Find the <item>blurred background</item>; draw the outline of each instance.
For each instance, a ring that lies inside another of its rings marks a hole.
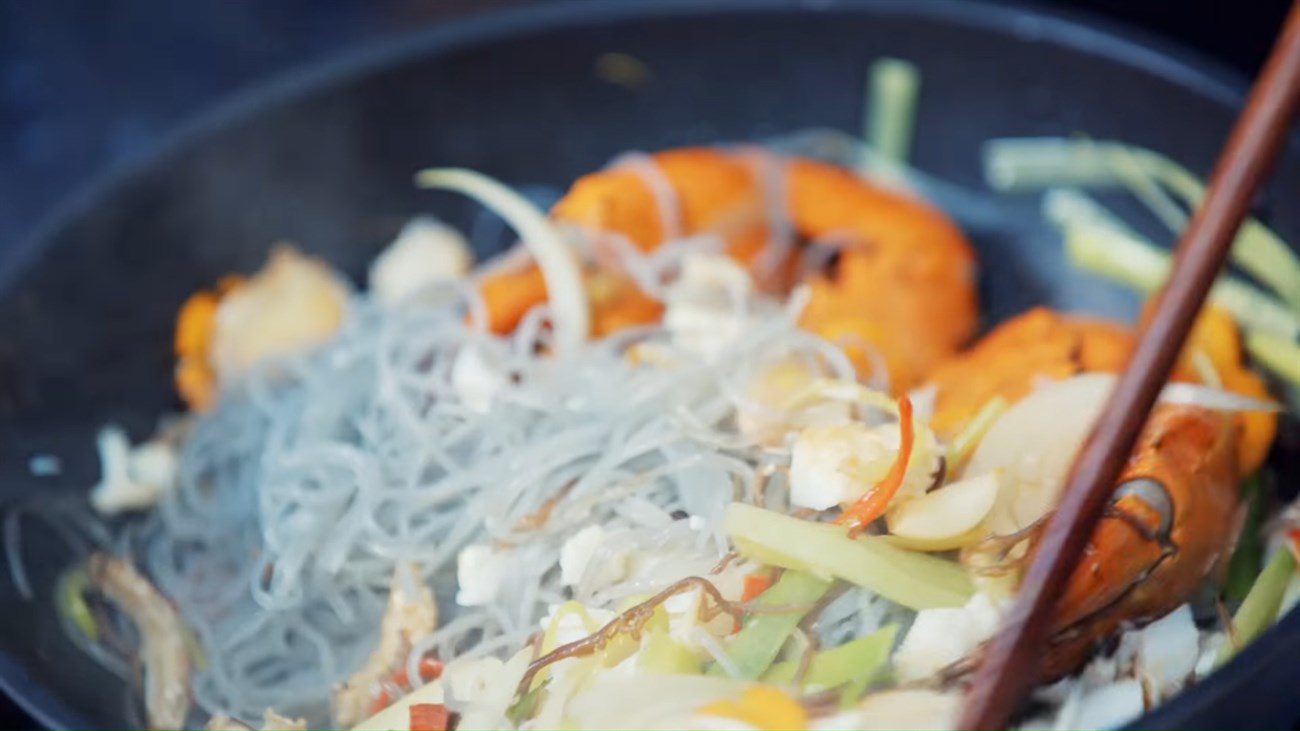
[[[0,248],[23,236],[58,201],[97,172],[145,154],[167,132],[229,94],[296,67],[326,59],[343,50],[370,43],[426,25],[543,0],[0,0]],[[1056,0],[1038,3],[1103,16],[1156,35],[1168,36],[1247,75],[1258,69],[1288,4],[1287,0],[1248,0],[1231,4],[1218,0]],[[802,0],[821,4],[835,0]]]
[[[23,238],[69,193],[104,171],[142,157],[168,133],[222,99],[269,78],[420,27],[543,0],[0,0],[0,250]],[[1103,17],[1147,34],[1172,39],[1246,77],[1255,73],[1289,4],[1288,0],[1248,0],[1231,4],[1216,0],[1042,0],[1036,4]],[[0,728],[28,728],[32,723],[5,700],[0,700]],[[790,0],[829,5],[837,0]]]

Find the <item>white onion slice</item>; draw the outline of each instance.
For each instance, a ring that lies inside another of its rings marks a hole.
[[[1159,403],[1190,405],[1217,411],[1263,412],[1279,412],[1282,408],[1276,403],[1242,395],[1224,389],[1191,383],[1178,382],[1166,385],[1159,397]]]
[[[590,315],[579,263],[572,250],[543,212],[530,201],[506,185],[476,171],[454,168],[423,169],[416,176],[416,184],[424,188],[452,190],[473,198],[498,214],[511,226],[537,261],[543,275],[551,308],[557,351],[567,352],[584,342],[590,331]]]
[[[1063,380],[1046,383],[1012,406],[991,426],[972,455],[964,474],[975,475],[1003,470],[1006,487],[989,517],[989,527],[997,534],[1009,534],[1024,528],[1040,518],[1057,503],[1063,482],[1075,456],[1105,404],[1118,378],[1110,373],[1087,373]],[[1158,403],[1191,405],[1219,411],[1275,411],[1279,407],[1269,402],[1206,386],[1184,383],[1171,383],[1162,390]]]

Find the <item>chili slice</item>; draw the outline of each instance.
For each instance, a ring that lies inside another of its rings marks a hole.
[[[884,513],[890,501],[903,484],[913,448],[915,433],[913,422],[913,408],[910,399],[905,395],[899,397],[897,401],[899,413],[900,447],[897,457],[886,476],[840,516],[835,522],[841,524],[853,522],[849,535],[854,536],[861,532],[866,526]]]
[[[409,725],[410,731],[447,731],[450,719],[450,715],[446,706],[440,703],[421,703],[410,705],[409,710]]]

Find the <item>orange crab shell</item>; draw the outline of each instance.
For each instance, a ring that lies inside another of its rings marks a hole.
[[[815,273],[809,280],[812,296],[800,324],[844,346],[865,377],[878,367],[874,355],[884,360],[895,392],[907,391],[969,339],[977,323],[974,252],[956,225],[936,208],[904,194],[882,189],[841,168],[808,159],[779,159],[787,199],[784,214],[799,240],[814,242],[848,242],[832,272]],[[768,241],[770,228],[761,166],[763,153],[686,147],[655,154],[650,158],[674,193],[678,220],[665,222],[661,204],[643,175],[626,166],[617,166],[582,177],[552,211],[555,218],[591,231],[620,234],[646,252],[656,247],[673,231],[683,236],[709,232],[725,237],[732,257],[754,269]],[[789,286],[796,259],[792,252],[772,276],[778,289]],[[761,285],[771,288],[769,273],[754,271]]]
[[[1170,501],[1169,526],[1162,528],[1165,512],[1134,493],[1120,494],[1097,526],[1058,604],[1057,628],[1045,671],[1047,677],[1056,678],[1077,668],[1095,648],[1126,624],[1155,620],[1187,601],[1228,556],[1241,522],[1237,521],[1239,498],[1234,432],[1227,415],[1184,405],[1160,405],[1154,411],[1121,478],[1120,486],[1135,480],[1152,480],[1162,486]]]
[[[1039,307],[1004,322],[962,354],[936,368],[929,382],[936,387],[935,411],[930,425],[942,436],[951,437],[995,395],[1014,402],[1027,395],[1039,378],[1061,379],[1083,372],[1119,372],[1125,365],[1134,345],[1133,332],[1122,325],[1102,320],[1065,315]],[[1225,389],[1262,400],[1270,398],[1263,380],[1243,364],[1237,327],[1229,316],[1211,307],[1199,316],[1173,380],[1196,381],[1193,353],[1202,352],[1210,359]],[[1237,462],[1244,476],[1260,468],[1276,435],[1276,415],[1268,412],[1243,412],[1235,415]]]

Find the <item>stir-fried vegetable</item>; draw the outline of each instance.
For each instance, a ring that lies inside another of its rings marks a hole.
[[[545,281],[545,287],[552,309],[557,348],[570,351],[586,338],[590,329],[590,316],[580,269],[574,253],[545,215],[531,202],[509,187],[478,172],[462,169],[439,168],[420,171],[415,178],[420,187],[452,190],[473,197],[500,215],[512,226],[537,261]]]
[[[1284,548],[1275,552],[1258,576],[1234,617],[1229,646],[1220,658],[1220,662],[1225,661],[1267,629],[1276,618],[1287,587],[1294,576],[1297,568],[1296,560],[1291,551]]]
[[[869,73],[868,107],[866,111],[866,131],[868,143],[888,161],[894,163],[905,163],[908,159],[913,136],[915,112],[920,83],[920,75],[913,63],[893,58],[882,58],[872,64]]]
[[[892,499],[903,483],[911,456],[915,439],[915,430],[913,422],[913,408],[910,398],[905,395],[898,399],[900,446],[895,460],[886,476],[840,516],[836,523],[847,523],[851,525],[850,534],[854,535],[884,513]]]
[[[742,503],[733,503],[727,510],[724,527],[741,554],[762,562],[790,569],[839,578],[869,589],[893,601],[913,609],[962,606],[973,592],[969,578],[956,563],[894,546],[885,537],[863,536],[853,540],[838,526],[804,520]]]
[[[1265,503],[1262,478],[1256,474],[1242,485],[1242,501],[1247,504],[1247,512],[1235,550],[1230,561],[1224,586],[1224,595],[1230,601],[1239,603],[1244,601],[1252,587],[1260,571],[1264,548],[1260,534],[1265,508]]]
[[[1073,263],[1080,268],[1116,280],[1147,294],[1154,292],[1167,278],[1171,264],[1171,255],[1122,224],[1096,202],[1077,191],[1052,190],[1044,197],[1045,215],[1061,229],[1065,239],[1066,251]],[[1245,327],[1289,338],[1300,336],[1300,319],[1278,301],[1241,280],[1230,276],[1222,276],[1211,290],[1210,300],[1230,313]]]
[[[90,587],[89,576],[84,568],[79,567],[65,573],[61,576],[56,589],[56,610],[69,621],[87,638],[93,641],[99,637],[98,624],[85,599],[85,593]]]
[[[699,591],[702,595],[698,610],[701,619],[706,621],[721,614],[729,614],[735,621],[742,621],[742,612],[739,607],[723,598],[715,585],[698,576],[690,576],[673,583],[648,599],[629,608],[588,636],[556,647],[529,664],[519,683],[519,690],[521,694],[529,691],[536,676],[550,665],[565,659],[589,656],[605,648],[618,637],[623,635],[638,638],[646,627],[656,616],[661,605],[670,598],[691,591]]]
[[[849,683],[865,686],[877,678],[887,665],[898,631],[897,625],[888,625],[870,634],[850,641],[840,646],[818,651],[810,660],[801,682],[802,687],[815,690],[836,688]],[[779,683],[789,683],[797,681],[800,664],[799,660],[788,660],[773,665],[763,676],[764,682]]]
[[[1008,400],[999,395],[990,399],[961,430],[948,446],[945,457],[948,470],[954,473],[963,465],[988,430],[997,419],[1009,406]]]
[[[830,581],[797,571],[786,571],[774,585],[754,601],[759,611],[749,616],[740,632],[733,638],[728,649],[728,654],[739,677],[747,679],[758,679],[772,664],[799,623],[829,589]],[[723,675],[728,672],[718,663],[708,669],[711,675]]]
[[[994,139],[985,144],[984,153],[986,177],[992,186],[1003,191],[1026,190],[1057,186],[1102,187],[1126,186],[1175,232],[1180,231],[1187,221],[1187,214],[1168,198],[1165,190],[1179,198],[1185,206],[1196,207],[1205,195],[1205,186],[1195,175],[1165,156],[1150,150],[1114,142],[1059,138],[1027,138],[1023,139]],[[1237,237],[1232,250],[1233,261],[1273,290],[1293,308],[1300,308],[1300,260],[1278,236],[1256,219],[1247,219]]]
[[[1219,655],[1218,662],[1222,664],[1265,631],[1276,619],[1286,589],[1297,568],[1295,557],[1284,547],[1276,552],[1256,579],[1245,599],[1233,618],[1230,640]]]

